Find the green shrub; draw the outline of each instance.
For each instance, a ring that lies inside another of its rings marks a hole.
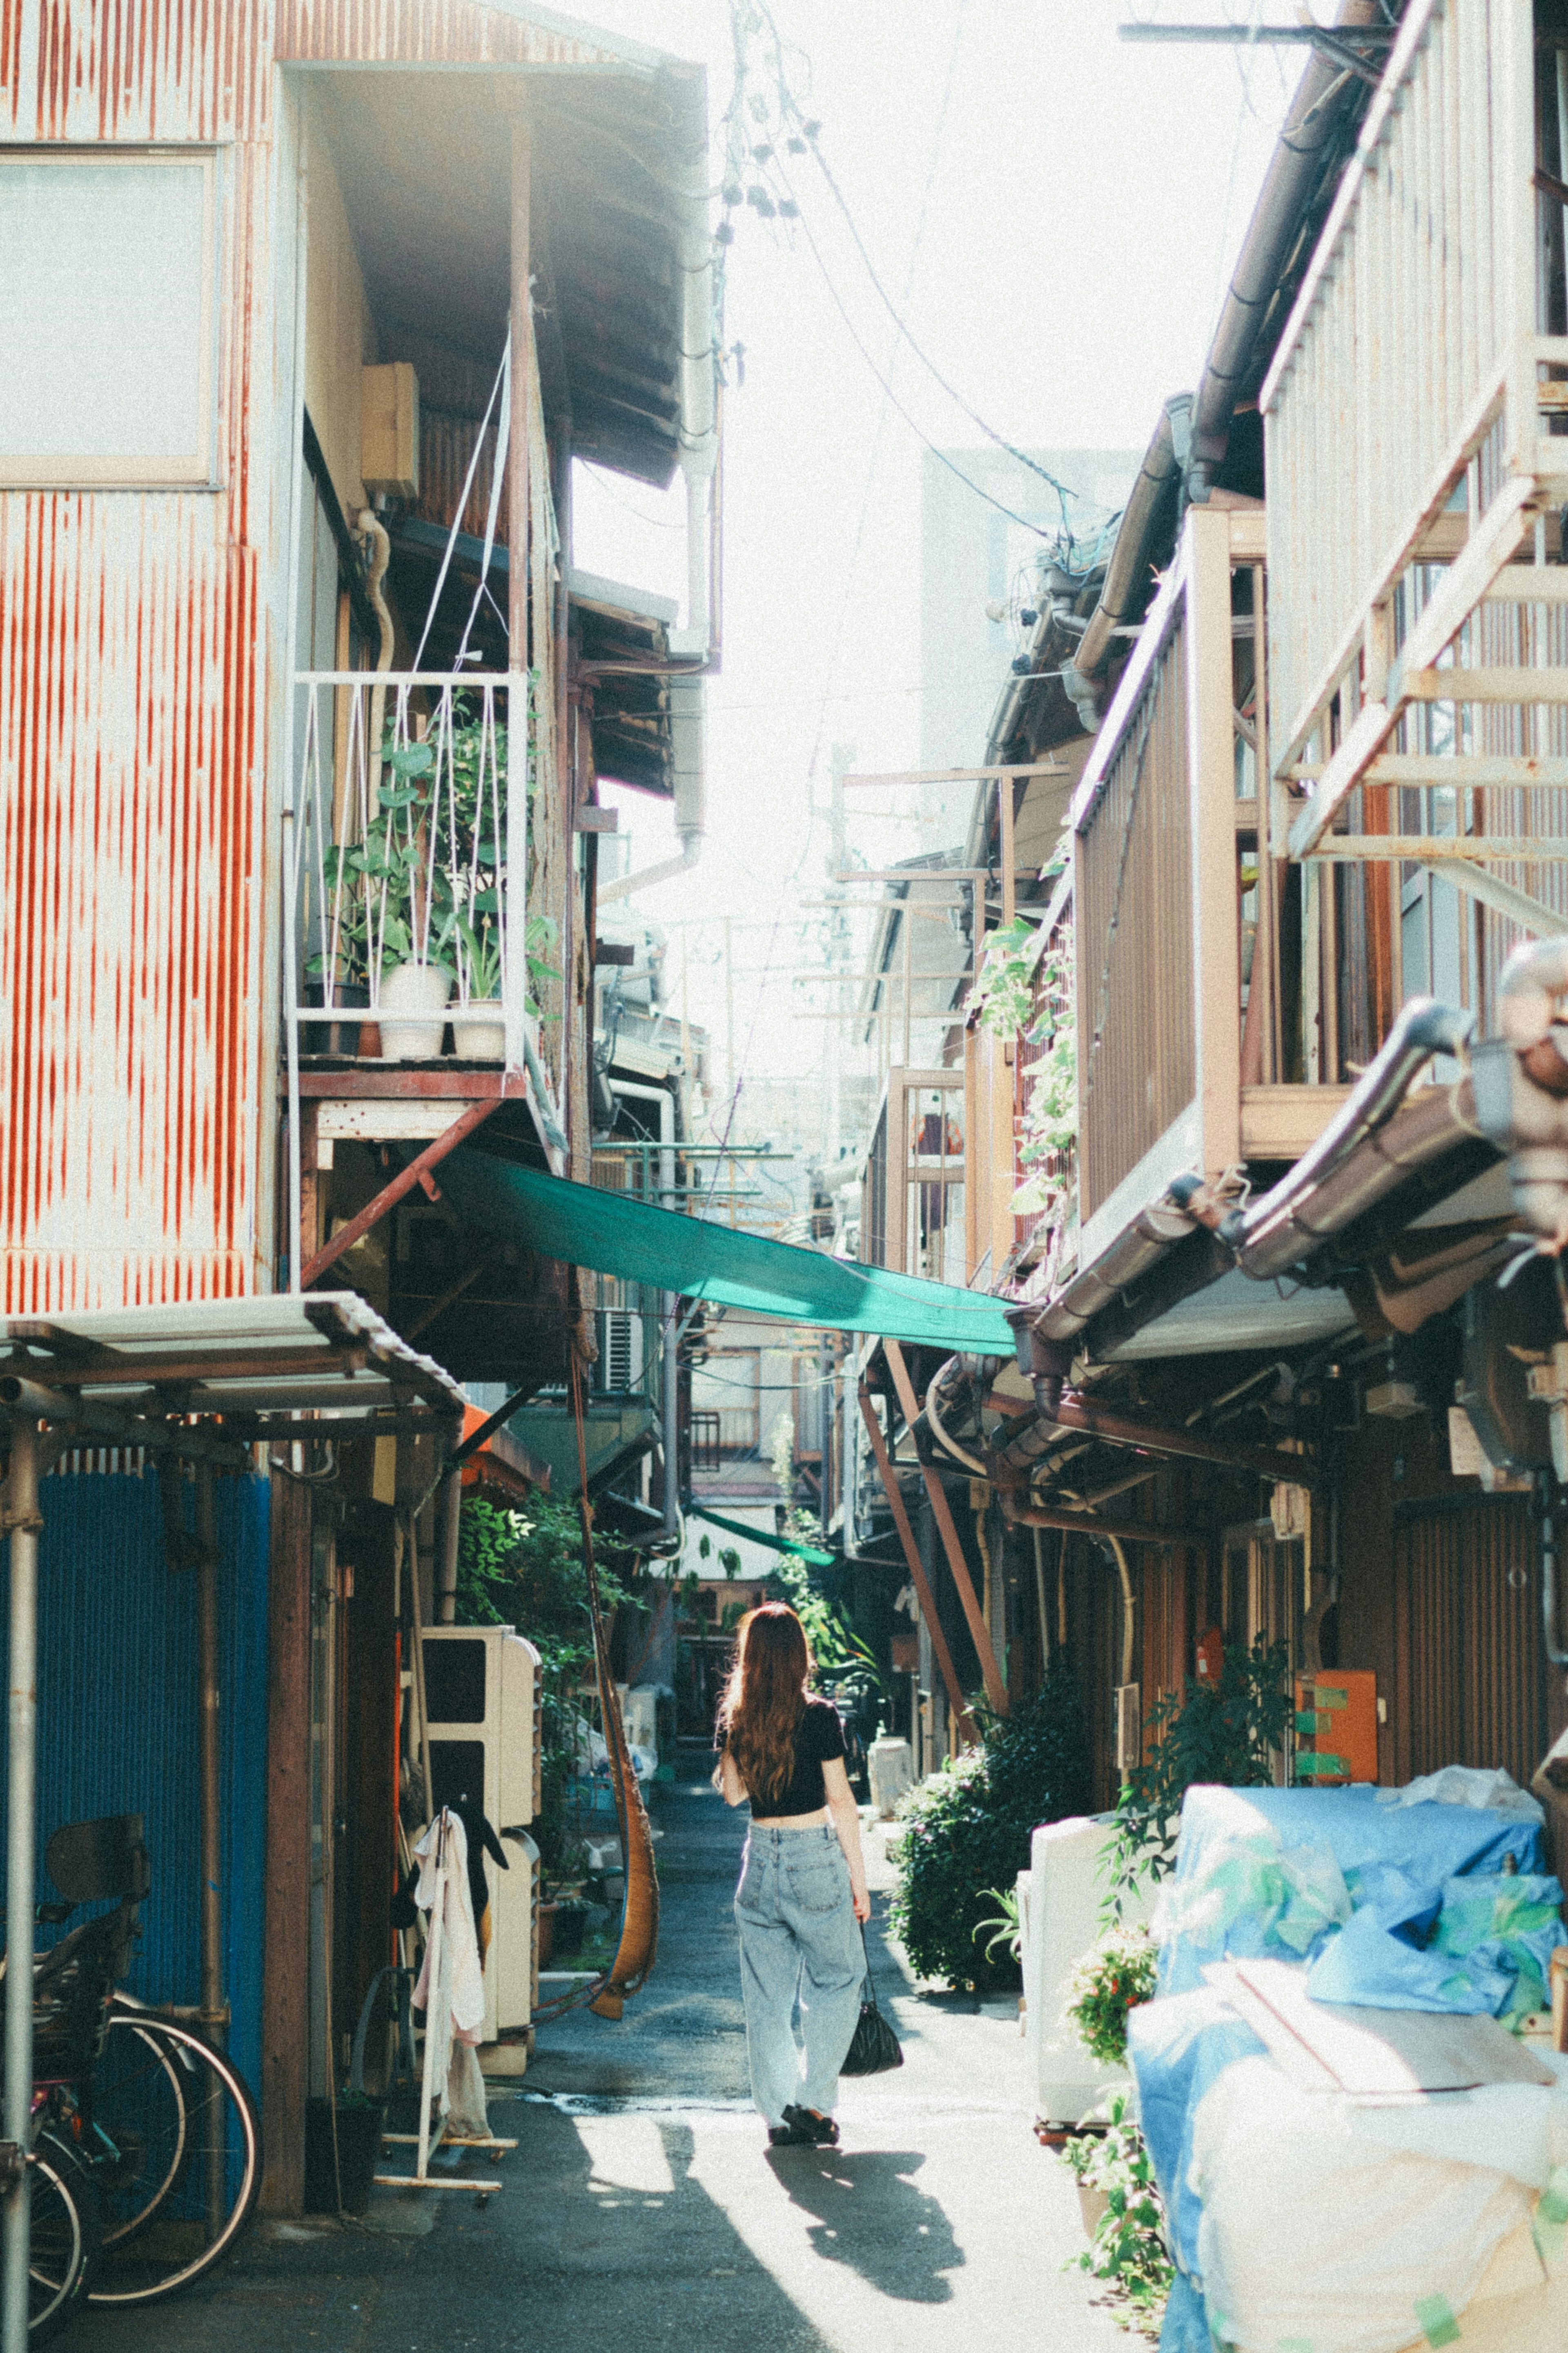
[[[1121,2065],[1126,2058],[1128,2013],[1131,2008],[1154,1998],[1158,1953],[1147,1931],[1141,1927],[1119,1927],[1109,1932],[1076,1964],[1068,1981],[1065,2018],[1090,2056],[1105,2063]]]
[[[1287,1648],[1258,1636],[1251,1651],[1226,1644],[1218,1682],[1187,1681],[1183,1694],[1166,1694],[1146,1721],[1153,1745],[1150,1760],[1133,1769],[1123,1786],[1102,1866],[1110,1889],[1102,1912],[1110,1921],[1120,1917],[1122,1900],[1145,1882],[1154,1883],[1173,1871],[1183,1799],[1193,1784],[1268,1787],[1293,1717]]]
[[[897,1855],[898,1883],[890,1909],[893,1926],[919,1975],[963,1986],[1005,1983],[1008,1972],[982,1959],[975,1933],[986,1925],[995,1889],[1008,1887],[1029,1861],[1029,1835],[1036,1825],[1085,1810],[1088,1799],[1088,1759],[1076,1682],[1065,1659],[1058,1657],[1040,1692],[1010,1718],[993,1722],[983,1743],[952,1761],[904,1801]]]

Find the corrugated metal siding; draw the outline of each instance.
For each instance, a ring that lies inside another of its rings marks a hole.
[[[454,62],[555,65],[625,65],[626,60],[611,50],[528,21],[509,6],[484,7],[474,0],[278,0],[276,47],[279,60],[356,59],[403,64]]]
[[[269,96],[271,0],[38,0],[37,61],[22,50],[27,0],[0,0],[0,120],[16,137],[72,140],[254,137],[264,133]]]
[[[0,52],[9,78],[0,108],[22,136],[64,140],[222,139],[219,322],[217,493],[14,492],[0,497],[0,1095],[12,1112],[0,1154],[0,1309],[18,1313],[246,1293],[267,1277],[272,1238],[259,1230],[273,1145],[266,952],[273,918],[266,870],[262,753],[268,672],[264,574],[271,529],[273,314],[270,0],[40,1],[36,86],[17,0],[0,0]]]
[[[145,1814],[153,1875],[142,1938],[127,1983],[146,2000],[193,2003],[199,1996],[199,1800],[194,1577],[165,1567],[157,1479],[151,1475],[53,1475],[41,1487],[38,1778],[39,1895],[50,1893],[41,1863],[43,1841],[62,1822],[129,1810]],[[219,1541],[226,1987],[234,2014],[229,2045],[252,2087],[259,2086],[267,1723],[267,1624],[269,1489],[264,1478],[216,1482]]]
[[[1486,1498],[1411,1508],[1396,1517],[1394,1556],[1396,1641],[1401,1651],[1398,1702],[1407,1721],[1396,1729],[1401,1778],[1415,1777],[1450,1763],[1504,1767],[1526,1786],[1548,1742],[1539,1566],[1527,1498]]]

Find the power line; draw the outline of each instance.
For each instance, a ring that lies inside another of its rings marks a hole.
[[[891,317],[900,337],[949,397],[994,444],[1046,482],[1056,493],[1062,505],[1062,530],[1071,535],[1066,501],[1075,494],[1039,463],[996,431],[948,379],[916,339],[884,286],[840,187],[822,151],[814,127],[806,134],[808,148],[824,176],[875,290]]]

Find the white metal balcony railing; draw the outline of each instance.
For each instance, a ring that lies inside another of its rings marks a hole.
[[[359,1055],[361,1029],[374,1025],[384,1060],[435,1060],[449,1025],[457,1057],[522,1069],[529,1053],[529,924],[526,902],[528,759],[509,758],[509,745],[528,743],[528,680],[522,675],[299,672],[294,795],[288,815],[284,1009],[291,1047]]]

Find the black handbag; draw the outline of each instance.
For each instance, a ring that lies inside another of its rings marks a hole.
[[[904,2056],[897,2034],[878,2006],[873,1987],[865,1928],[862,1924],[862,1939],[867,1965],[859,2015],[847,2053],[839,2071],[842,2075],[868,2075],[895,2069],[904,2064]]]

